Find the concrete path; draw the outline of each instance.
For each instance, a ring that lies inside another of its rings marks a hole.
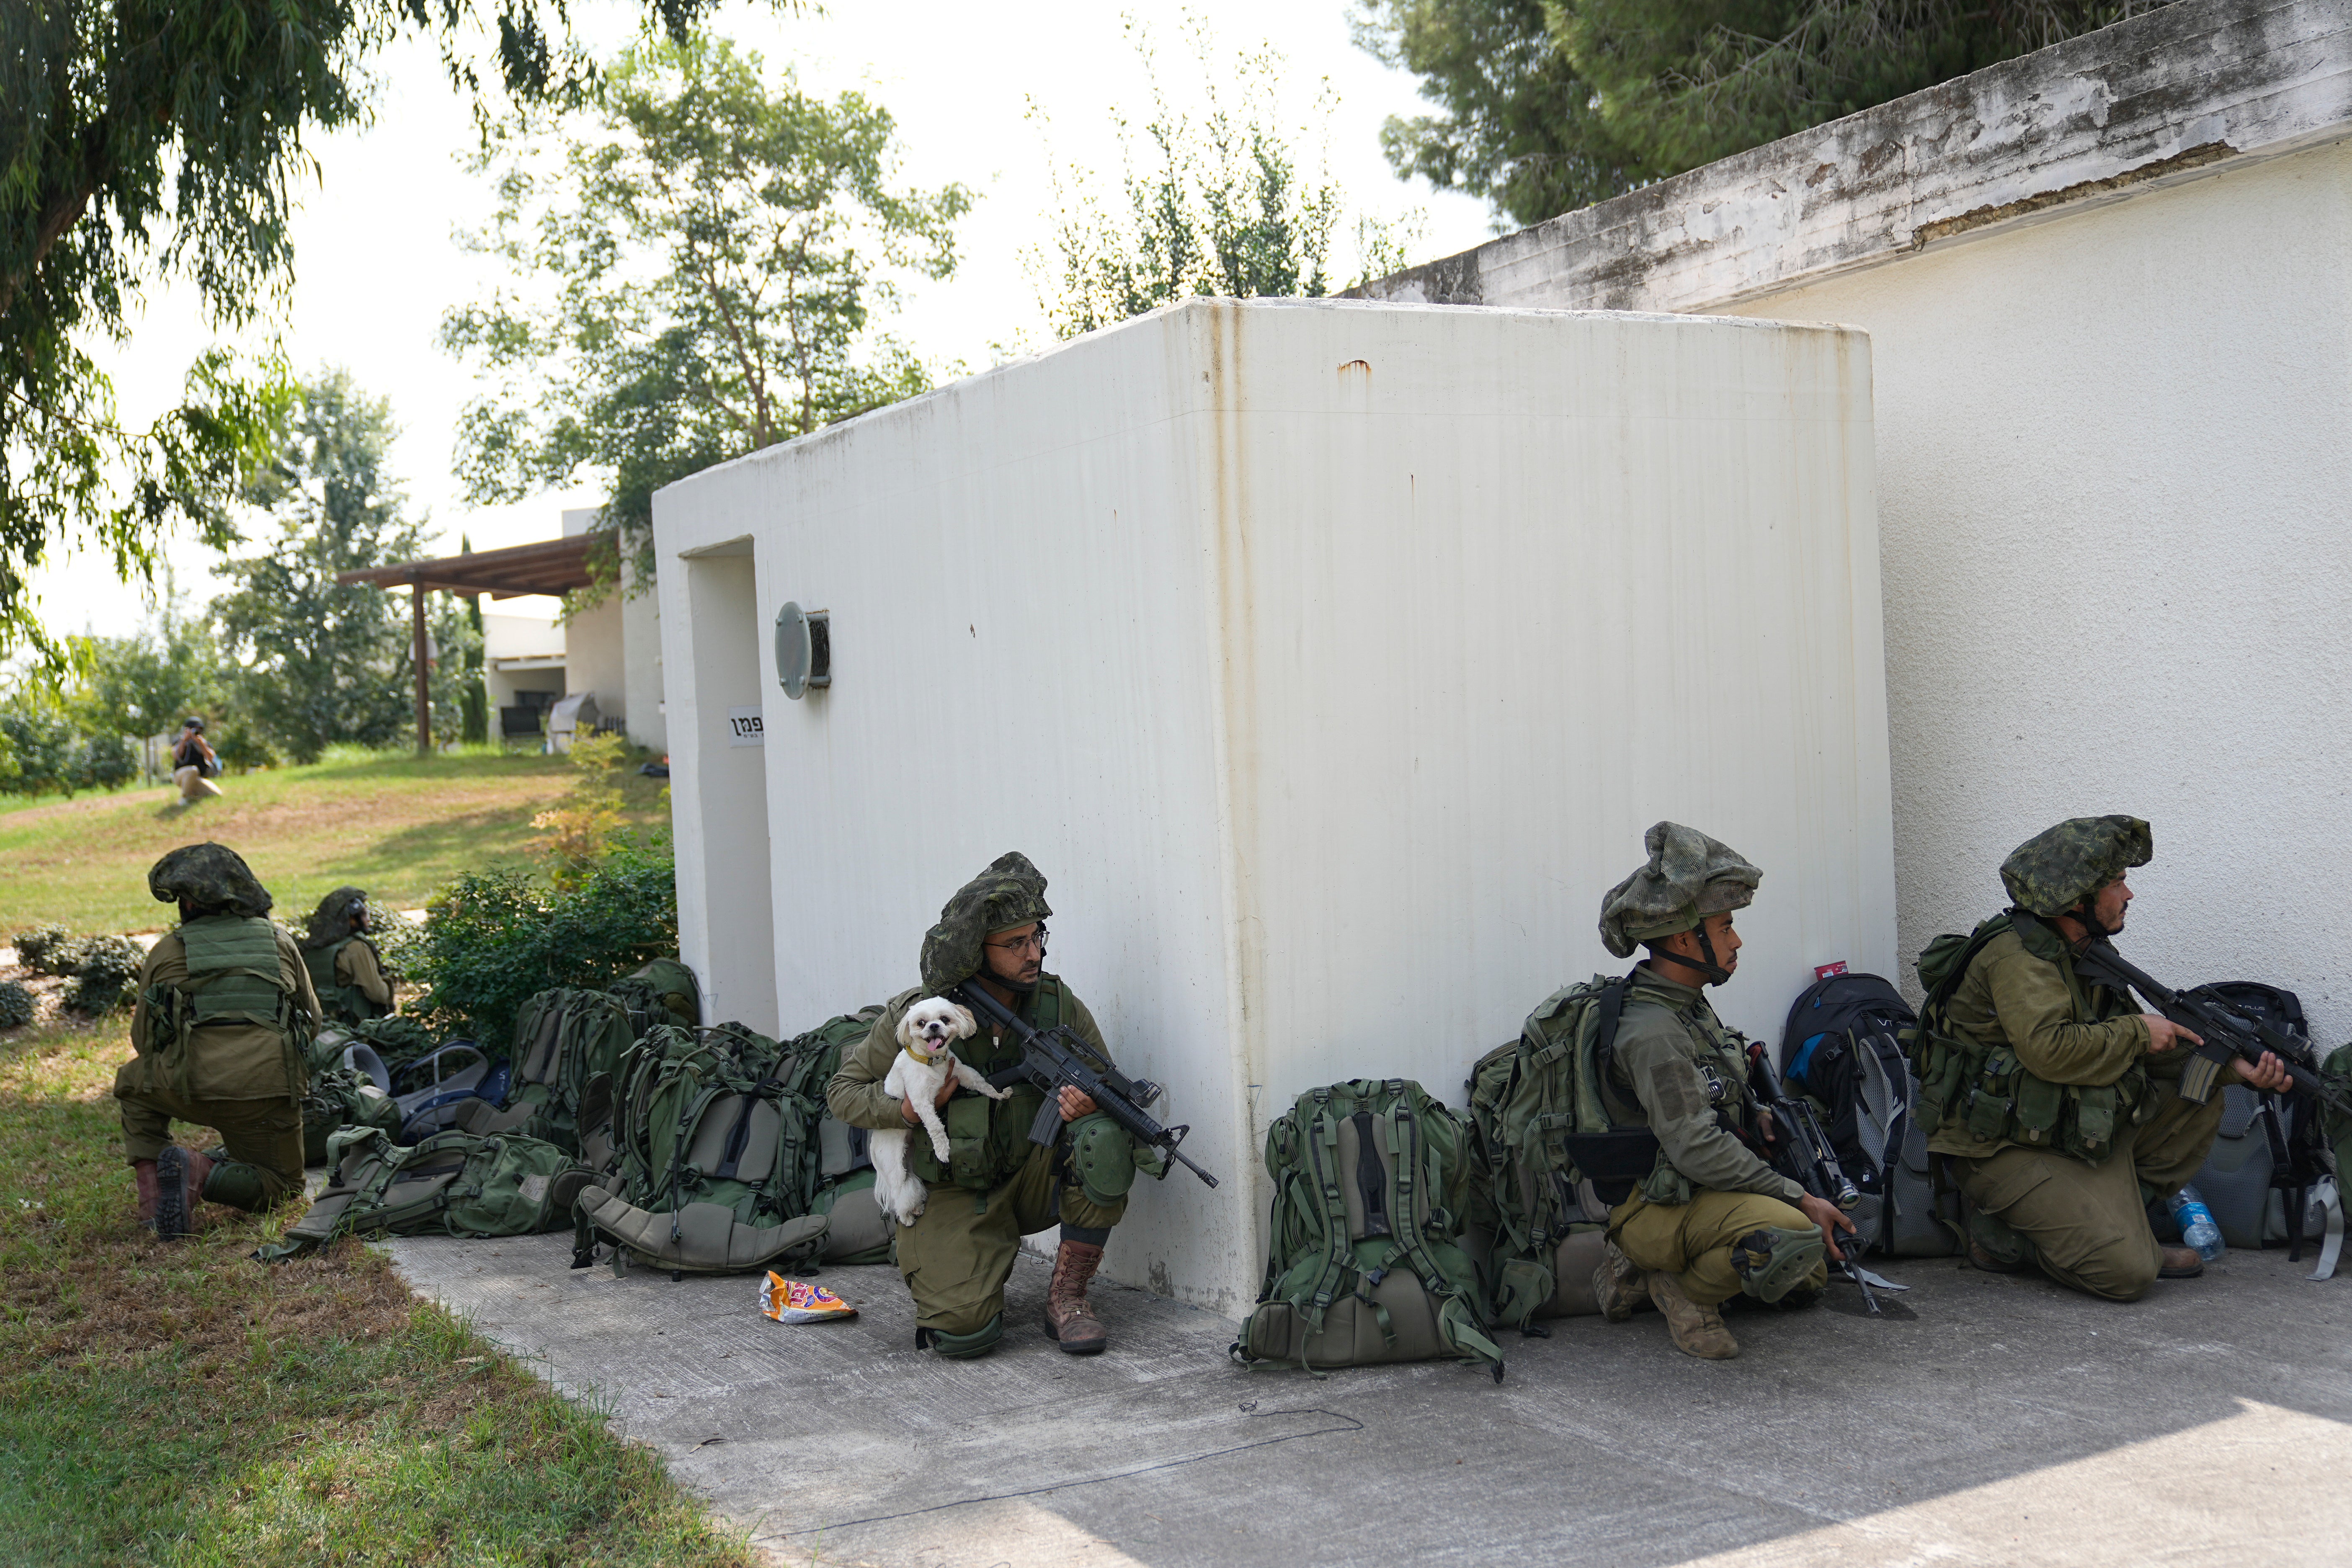
[[[2230,1267],[2127,1307],[2095,1305],[2035,1279],[1987,1277],[1938,1259],[1886,1266],[1910,1290],[1908,1321],[1871,1321],[1831,1309],[1732,1317],[1743,1357],[1705,1364],[1674,1352],[1657,1316],[1556,1322],[1549,1341],[1507,1340],[1507,1382],[1451,1363],[1346,1372],[1323,1379],[1230,1365],[1231,1323],[1133,1289],[1096,1293],[1115,1348],[1097,1359],[1066,1358],[1036,1331],[1047,1266],[1025,1256],[1013,1278],[1006,1342],[986,1361],[950,1364],[912,1349],[910,1305],[892,1268],[834,1268],[820,1278],[862,1308],[855,1322],[785,1328],[757,1315],[755,1281],[570,1270],[567,1235],[504,1242],[398,1241],[391,1248],[405,1276],[576,1395],[597,1399],[780,1562],[935,1567],[1500,1563],[1557,1559],[1603,1564],[1853,1568],[1856,1565],[2344,1564],[2352,1547],[2352,1278],[2307,1284],[2280,1252],[2231,1254]]]

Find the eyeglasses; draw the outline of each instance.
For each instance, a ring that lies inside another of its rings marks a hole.
[[[1030,935],[984,942],[986,947],[1012,952],[1024,952],[1033,949],[1041,954],[1045,951],[1048,934],[1046,927],[1041,922]]]

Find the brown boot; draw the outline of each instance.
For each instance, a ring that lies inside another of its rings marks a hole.
[[[1093,1315],[1085,1292],[1103,1256],[1102,1247],[1066,1239],[1060,1243],[1045,1312],[1045,1331],[1066,1353],[1084,1355],[1100,1352],[1108,1344],[1104,1325]]]
[[[157,1201],[154,1212],[154,1230],[160,1239],[174,1239],[193,1234],[203,1191],[215,1162],[205,1154],[175,1145],[165,1148],[156,1163]]]
[[[1648,1273],[1647,1285],[1651,1299],[1667,1321],[1675,1347],[1700,1359],[1720,1360],[1737,1357],[1740,1349],[1716,1309],[1699,1307],[1685,1295],[1674,1275],[1654,1269]]]
[[[152,1159],[131,1162],[136,1187],[137,1220],[141,1226],[151,1232],[154,1230],[160,1190],[157,1175],[157,1162]]]
[[[1979,1243],[1970,1238],[1968,1248],[1968,1258],[1971,1267],[1981,1271],[2001,1274],[2014,1274],[2027,1271],[2032,1266],[2024,1262],[2005,1262],[1998,1258]]]
[[[2204,1260],[2197,1251],[2185,1246],[2166,1246],[2159,1244],[2159,1279],[2181,1279],[2200,1277],[2205,1268]]]
[[[1627,1321],[1635,1310],[1649,1304],[1644,1271],[1632,1264],[1613,1242],[1607,1245],[1602,1261],[1596,1268],[1591,1281],[1600,1312],[1611,1322]]]

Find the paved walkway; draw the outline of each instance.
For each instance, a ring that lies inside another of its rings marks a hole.
[[[2352,1549],[2352,1278],[2307,1284],[2280,1252],[2231,1254],[2230,1268],[2127,1307],[2098,1306],[2034,1279],[1986,1277],[1936,1259],[1885,1267],[1913,1289],[1910,1321],[1871,1321],[1828,1309],[1733,1318],[1747,1352],[1734,1363],[1701,1363],[1674,1352],[1657,1316],[1558,1322],[1549,1341],[1507,1340],[1507,1382],[1449,1363],[1354,1371],[1322,1379],[1230,1365],[1231,1323],[1135,1290],[1097,1292],[1115,1348],[1092,1360],[1062,1356],[1036,1330],[1048,1268],[1027,1257],[1014,1274],[1007,1341],[991,1359],[950,1364],[912,1349],[910,1305],[892,1268],[830,1268],[821,1278],[862,1307],[855,1322],[785,1328],[757,1315],[755,1281],[568,1270],[569,1235],[497,1242],[410,1239],[391,1247],[405,1276],[574,1394],[607,1400],[625,1431],[657,1447],[678,1475],[782,1563],[953,1566],[1502,1563],[1553,1558],[1639,1568],[1912,1564],[2342,1564]]]

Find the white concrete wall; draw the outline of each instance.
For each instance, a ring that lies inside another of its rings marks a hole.
[[[656,498],[686,952],[721,994],[757,993],[740,965],[752,814],[711,781],[741,776],[722,712],[740,688],[740,614],[696,584],[749,547],[761,637],[785,598],[832,611],[835,685],[792,703],[761,656],[772,995],[787,1028],[913,984],[919,937],[954,887],[1007,847],[1027,851],[1052,879],[1055,969],[1092,1005],[1126,1066],[1170,1083],[1173,1117],[1195,1125],[1188,1150],[1226,1179],[1213,1194],[1182,1173],[1142,1194],[1113,1242],[1112,1272],[1233,1312],[1257,1287],[1263,1126],[1302,1089],[1345,1076],[1409,1074],[1456,1104],[1467,1065],[1559,982],[1610,964],[1592,929],[1601,892],[1639,861],[1642,828],[1673,816],[1726,837],[1768,870],[1727,1015],[1769,1033],[1819,961],[1891,967],[1893,894],[1865,342],[1856,333],[1671,318],[1317,304],[1195,302],[673,485]]]
[[[2352,146],[2341,142],[1891,263],[1741,307],[1759,316],[1843,321],[1869,330],[1875,370],[1902,979],[1924,942],[2003,906],[1997,865],[2021,840],[2065,816],[2126,811],[2152,821],[2157,858],[2140,874],[2126,951],[2175,983],[2242,976],[2286,984],[2300,994],[2323,1047],[2352,1035],[2352,1003],[2339,961],[2352,940],[2338,829],[2352,769]]]

